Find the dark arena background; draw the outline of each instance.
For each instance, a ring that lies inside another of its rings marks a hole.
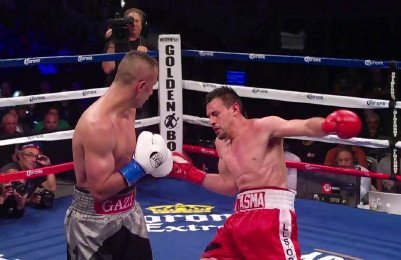
[[[106,76],[100,62],[80,63],[41,64],[37,66],[3,66],[3,62],[13,59],[45,57],[72,56],[85,57],[89,55],[105,53],[106,40],[105,36],[109,19],[129,8],[135,7],[145,11],[149,28],[146,36],[151,51],[157,51],[158,36],[162,34],[180,34],[182,50],[202,50],[200,56],[182,56],[182,79],[256,88],[303,92],[371,99],[390,100],[390,109],[374,109],[380,120],[381,140],[388,140],[392,149],[400,137],[392,131],[400,124],[394,120],[393,108],[398,96],[391,98],[391,72],[396,71],[398,81],[401,57],[401,1],[345,0],[300,1],[242,0],[223,1],[213,0],[139,0],[135,1],[81,0],[0,0],[0,69],[1,99],[106,87]],[[324,176],[298,172],[298,192],[295,205],[298,216],[299,236],[303,260],[322,259],[401,259],[401,215],[369,210],[369,204],[363,209],[358,208],[359,195],[343,203],[334,203],[325,197],[312,197],[317,188],[313,185]],[[155,260],[198,259],[218,229],[231,214],[235,198],[213,194],[199,187],[179,181],[146,177],[139,182],[137,198],[144,211]],[[63,225],[66,209],[71,204],[74,181],[74,172],[70,169],[57,175],[56,199],[52,208],[47,210],[27,207],[23,217],[16,219],[0,218],[0,259],[65,259],[66,240]],[[325,116],[339,107],[264,99],[243,98],[248,118],[275,115],[288,119]],[[73,130],[81,114],[97,98],[53,102],[68,125],[64,130]],[[183,143],[213,149],[215,135],[212,129],[184,122]],[[268,62],[207,58],[209,52],[251,53],[248,58],[257,60],[261,54],[303,57],[304,63]],[[44,151],[51,156],[53,165],[72,162],[71,139],[49,142]],[[206,118],[203,102],[206,93],[183,89],[183,109],[186,114]],[[42,120],[47,106],[39,103],[25,109],[33,123],[31,131],[12,136],[1,132],[0,141],[15,137],[25,137],[46,133],[35,131],[36,124]],[[190,154],[196,166],[209,172],[217,172],[217,159],[206,154]],[[364,60],[364,66],[312,66],[321,58]],[[369,150],[369,156],[377,156],[376,164],[369,162],[369,171],[378,171],[379,160],[391,155],[391,149]],[[0,168],[13,160],[9,153],[14,151],[13,145],[1,145]],[[156,90],[150,101],[149,117],[159,115],[158,95]],[[296,154],[300,144],[296,140],[286,139],[286,149]],[[323,164],[327,150],[335,147],[335,143],[326,143],[319,160],[309,162]],[[354,111],[362,118],[366,118],[366,109],[355,107]],[[0,107],[0,116],[5,116],[14,105]],[[396,181],[390,193],[401,193],[400,181]],[[370,138],[365,124],[360,138]],[[379,188],[381,182],[375,180],[372,185]],[[337,179],[341,184],[350,180]],[[338,194],[345,196],[346,188]],[[310,94],[309,99],[320,99]],[[158,127],[149,129],[157,132]]]

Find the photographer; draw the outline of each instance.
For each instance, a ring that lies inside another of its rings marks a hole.
[[[54,174],[48,174],[50,175],[32,178],[13,183],[20,189],[20,194],[26,195],[26,202],[37,208],[48,208],[52,207],[54,199],[54,192],[56,188],[56,179]],[[30,142],[23,144],[17,145],[15,154],[16,158],[16,161],[7,164],[0,169],[0,172],[20,171],[25,170],[31,170],[51,165],[50,159],[46,156],[42,154],[41,144],[37,142]]]
[[[128,52],[132,50],[136,50],[144,52],[147,52],[150,47],[148,39],[145,37],[147,33],[147,27],[148,27],[146,15],[141,9],[131,8],[126,10],[123,18],[109,19],[109,27],[105,34],[107,41],[105,48],[105,53],[113,53]],[[114,79],[119,62],[111,61],[102,62],[103,71],[107,74],[106,87],[110,86]],[[149,101],[147,101],[141,109],[137,109],[136,119],[146,118],[150,116],[149,106]]]
[[[14,181],[10,182],[0,185],[0,218],[19,218],[23,216],[25,211],[25,205],[27,197],[25,190],[24,184],[20,181]],[[6,172],[15,172],[16,170],[11,169]]]

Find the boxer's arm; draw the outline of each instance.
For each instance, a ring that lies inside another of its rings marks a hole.
[[[195,184],[200,185],[209,190],[220,194],[227,195],[233,195],[237,193],[237,188],[235,182],[230,179],[228,175],[224,169],[226,169],[222,160],[219,160],[219,174],[213,173],[208,174],[195,167],[190,160],[190,159],[179,153],[175,152],[173,154],[173,159],[174,163],[172,172],[169,175],[169,177],[186,181]]]
[[[218,163],[219,173],[217,174],[207,174],[205,179],[203,183],[203,187],[213,192],[229,196],[233,196],[237,194],[238,190],[236,184],[232,178],[230,178],[230,174],[229,172],[225,170],[224,163],[221,159]]]
[[[289,136],[300,136],[321,137],[325,135],[322,129],[322,123],[324,122],[324,118],[316,117],[303,120],[299,119],[287,120],[274,116],[270,116],[258,120],[258,123],[262,125],[263,129],[265,129],[267,133],[271,133],[271,138],[281,138]]]
[[[105,126],[96,126],[92,125],[91,129],[86,129],[84,136],[80,136],[80,138],[84,139],[85,161],[86,181],[86,185],[94,199],[98,201],[102,201],[116,194],[127,186],[127,184],[123,176],[117,171],[115,171],[115,160],[113,155],[113,151],[116,145],[116,138],[113,131]]]
[[[350,110],[339,110],[332,113],[325,118],[316,117],[303,120],[296,119],[292,120],[285,120],[281,118],[273,116],[263,118],[257,121],[267,132],[272,134],[272,137],[301,136],[320,137],[329,134],[335,134],[339,137],[345,139],[355,137],[360,133],[362,125],[358,116]]]

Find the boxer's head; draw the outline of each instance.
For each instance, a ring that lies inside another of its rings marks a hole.
[[[217,88],[212,91],[208,93],[205,99],[206,109],[206,113],[215,132],[217,136],[220,140],[226,139],[230,137],[233,125],[234,118],[239,118],[244,116],[243,111],[243,105],[241,100],[237,93],[231,88],[224,86],[223,87]]]
[[[118,86],[125,89],[122,94],[130,98],[133,97],[132,104],[136,108],[140,108],[153,92],[153,86],[156,84],[158,76],[158,63],[156,60],[145,53],[138,51],[134,50],[127,53],[119,65],[117,71],[114,82],[116,82]]]

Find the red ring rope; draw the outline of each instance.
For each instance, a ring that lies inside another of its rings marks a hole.
[[[286,161],[286,167],[312,172],[323,172],[327,173],[338,174],[367,177],[381,179],[389,179],[391,174],[384,173],[355,170],[356,169],[350,169],[334,167],[316,164],[304,163],[302,162]],[[5,183],[16,180],[21,179],[31,178],[48,175],[49,174],[56,174],[74,169],[73,161],[66,163],[31,170],[27,170],[16,172],[12,172],[0,173],[0,183]],[[183,145],[183,150],[187,152],[194,153],[210,156],[218,157],[217,153],[215,149],[197,146],[189,145]],[[401,181],[401,176],[397,175],[395,180]]]
[[[302,162],[286,161],[286,166],[290,168],[312,172],[323,172],[327,173],[338,174],[367,177],[379,179],[389,179],[391,174],[384,173],[365,171],[343,168],[329,166],[316,164],[304,163]],[[183,145],[183,150],[187,152],[200,154],[218,157],[217,153],[215,149],[202,147],[198,146],[188,145]],[[401,180],[401,176],[397,174],[396,178],[399,182]]]
[[[0,183],[5,183],[16,180],[22,179],[31,178],[48,175],[49,174],[55,174],[67,171],[74,169],[74,165],[73,162],[69,162],[67,163],[66,163],[40,168],[35,169],[31,170],[25,170],[17,172],[10,172],[0,173]]]

